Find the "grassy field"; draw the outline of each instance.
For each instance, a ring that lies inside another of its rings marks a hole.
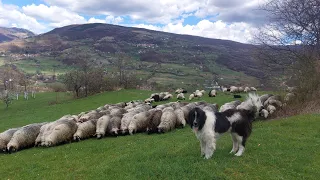
[[[254,123],[252,135],[248,141],[246,151],[242,157],[236,157],[228,153],[232,148],[232,142],[230,136],[226,134],[219,139],[216,152],[211,160],[205,160],[200,157],[200,150],[199,143],[189,127],[175,130],[166,134],[156,135],[139,134],[132,136],[123,136],[115,138],[91,139],[76,143],[67,144],[50,148],[34,148],[23,150],[13,154],[0,154],[0,169],[1,179],[317,179],[320,175],[320,155],[318,151],[320,147],[320,115],[302,115],[285,119]],[[0,103],[0,132],[12,127],[17,127],[36,122],[52,121],[66,114],[75,114],[98,107],[105,104],[131,100],[144,99],[150,95],[150,91],[128,90],[122,90],[114,92],[108,92],[82,99],[72,100],[70,96],[63,94],[59,94],[61,104],[49,105],[55,98],[55,93],[48,93],[38,94],[36,99],[14,101],[8,110],[4,110],[4,105]],[[220,95],[215,98],[204,97],[205,101],[221,104],[232,100],[231,95]]]

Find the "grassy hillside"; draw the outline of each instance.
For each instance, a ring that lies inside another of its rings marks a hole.
[[[0,173],[2,179],[315,179],[319,176],[320,158],[318,151],[320,147],[320,133],[319,129],[320,121],[320,115],[303,115],[285,119],[263,122],[254,122],[253,133],[247,144],[247,149],[243,157],[236,157],[228,153],[232,148],[232,142],[230,136],[226,134],[219,139],[216,152],[211,160],[205,160],[201,158],[199,144],[189,127],[175,130],[166,134],[156,135],[139,134],[132,136],[125,136],[114,138],[109,137],[100,140],[92,139],[50,148],[34,148],[23,150],[13,154],[0,154]],[[3,109],[3,104],[0,104],[0,132],[11,127],[16,127],[35,122],[52,121],[66,114],[74,114],[100,106],[104,104],[137,99],[143,99],[149,96],[150,92],[134,90],[123,90],[115,92],[108,92],[83,99],[73,100],[68,95],[60,94],[61,104],[51,105],[47,103],[55,99],[55,93],[49,93],[38,94],[36,99],[15,101],[8,110]],[[204,97],[205,101],[221,104],[227,101],[231,101],[233,97],[226,95],[221,95],[215,98]]]
[[[68,66],[73,66],[79,64],[79,60],[84,59],[110,69],[114,68],[117,61],[114,53],[119,52],[126,53],[131,59],[126,65],[127,70],[142,70],[146,76],[151,76],[154,71],[163,75],[159,81],[161,85],[166,85],[176,83],[176,79],[183,79],[180,81],[190,81],[191,73],[196,71],[202,82],[207,79],[217,81],[222,85],[236,85],[259,86],[263,83],[267,87],[277,87],[280,80],[273,77],[285,77],[285,76],[278,65],[269,63],[268,66],[264,66],[263,62],[253,54],[257,51],[255,46],[226,40],[212,39],[187,35],[182,35],[155,31],[144,29],[106,24],[91,24],[73,25],[57,28],[47,33],[43,34],[13,43],[0,43],[0,51],[21,54],[28,53],[42,58],[55,57],[54,61],[58,61]],[[205,77],[205,74],[210,74],[210,78]],[[172,77],[166,78],[168,72]],[[161,65],[161,69],[155,69]],[[149,68],[146,64],[150,64]]]

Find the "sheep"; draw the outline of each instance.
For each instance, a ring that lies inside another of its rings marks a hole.
[[[295,95],[294,93],[287,93],[285,97],[284,96],[284,101],[287,102],[291,100]]]
[[[168,100],[174,96],[171,94],[167,94],[161,99],[165,101]]]
[[[92,119],[97,119],[101,117],[101,116],[98,111],[94,110],[93,110],[91,111],[90,111],[87,113],[81,116],[79,119],[80,122],[84,122]]]
[[[89,138],[95,135],[96,131],[96,129],[97,119],[92,119],[94,120],[90,120],[83,123],[79,124],[77,130],[73,136],[74,140],[77,141],[81,141],[79,140]]]
[[[274,96],[271,94],[265,94],[261,96],[260,95],[260,99],[262,103],[263,105],[264,103],[269,97]]]
[[[9,129],[1,133],[0,134],[0,151],[3,150],[1,151],[6,152],[7,150],[7,145],[11,139],[14,133],[18,130],[20,129],[18,128],[11,128],[13,129]]]
[[[17,151],[23,148],[25,148],[33,146],[38,135],[40,131],[41,126],[45,125],[46,123],[46,122],[44,123],[36,123],[24,126],[19,129],[15,132],[10,140],[7,145],[7,150],[9,153]]]
[[[162,92],[160,94],[159,92],[159,97],[160,101],[163,101],[164,97],[168,94],[166,94]]]
[[[267,110],[271,116],[276,110],[276,107],[272,105],[268,105],[267,108]]]
[[[222,90],[222,92],[227,92],[228,90],[228,88],[223,87]]]
[[[238,90],[240,92],[244,92],[244,88],[243,87],[239,87]]]
[[[179,94],[183,92],[183,89],[182,88],[178,88],[175,92],[177,94]]]
[[[252,90],[248,87],[245,87],[244,92],[247,93],[251,91]]]
[[[97,120],[96,127],[96,135],[98,139],[99,139],[105,136],[107,130],[111,117],[110,115],[105,115],[101,117]]]
[[[196,95],[192,93],[192,94],[189,95],[189,100],[191,101],[195,96]]]
[[[180,108],[176,108],[174,111],[175,114],[177,118],[176,125],[176,127],[185,127],[186,123],[186,122],[183,110]]]
[[[172,107],[168,107],[164,109],[163,108],[161,119],[161,121],[158,127],[158,132],[161,133],[167,132],[175,128],[177,119],[176,115]]]
[[[48,147],[54,146],[62,143],[69,142],[73,139],[73,136],[77,130],[78,126],[77,126],[76,122],[68,120],[62,120],[61,122],[52,129],[51,133],[46,136],[44,144]]]
[[[258,90],[254,87],[250,87],[250,90],[252,91],[256,91]]]
[[[112,108],[110,111],[110,115],[113,116],[118,116],[122,117],[123,114],[127,112],[128,111],[122,108]]]
[[[194,96],[198,98],[198,99],[202,97],[203,95],[204,94],[200,91],[196,91],[194,94]]]
[[[157,127],[158,127],[161,121],[162,111],[163,110],[155,110],[153,114],[151,116],[146,127],[146,131],[148,134],[155,133],[158,131]]]
[[[120,129],[122,116],[113,116],[110,120],[107,128],[107,132],[112,135],[118,135],[118,133]]]
[[[130,123],[130,122],[133,118],[132,117],[136,114],[138,113],[134,111],[126,113],[125,113],[122,118],[121,121],[120,130],[123,135],[127,134],[129,131],[128,132],[128,127]]]
[[[180,100],[185,100],[185,97],[183,93],[179,93],[177,96],[177,99]]]
[[[133,118],[130,122],[129,127],[128,125],[129,134],[132,135],[135,133],[145,131],[152,115],[155,110],[151,110],[153,111],[149,111],[141,112],[133,116]]]
[[[219,112],[223,112],[229,109],[236,109],[239,104],[240,106],[241,102],[242,101],[237,100],[235,101],[234,101],[226,103],[220,107]]]
[[[280,96],[271,96],[264,102],[263,106],[264,104],[264,107],[267,107],[269,105],[273,105],[277,107],[281,107],[282,105],[281,100],[280,102],[281,98]]]
[[[155,100],[155,102],[159,102],[161,99],[160,100],[160,95],[157,93],[155,93],[153,94],[149,97]]]
[[[216,89],[215,91],[214,89],[210,91],[208,95],[210,96],[208,97],[216,97],[217,91],[216,93]]]
[[[231,85],[230,90],[231,93],[235,93],[239,92],[239,91],[238,87],[234,86],[232,86]]]
[[[153,98],[148,98],[143,101],[146,103],[151,103],[155,101]]]
[[[205,90],[203,90],[199,91],[203,94],[205,93]]]
[[[126,105],[126,103],[125,102],[121,102],[113,105],[120,108],[124,108]]]
[[[264,109],[262,109],[259,115],[262,117],[266,118],[264,119],[268,118],[269,114],[268,110]]]

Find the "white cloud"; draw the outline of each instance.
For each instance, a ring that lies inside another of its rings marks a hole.
[[[35,18],[29,16],[19,11],[18,7],[17,6],[1,4],[3,3],[0,0],[0,26],[12,27],[16,27],[23,28],[31,30],[36,33],[40,33],[48,29],[47,28],[47,27],[38,22]]]
[[[24,13],[35,18],[42,20],[53,22],[56,24],[61,24],[65,25],[69,23],[78,24],[82,23],[86,23],[86,19],[78,14],[56,6],[47,6],[42,4],[38,5],[33,4],[31,5],[23,6],[22,9]]]
[[[89,23],[106,23],[106,20],[104,19],[97,19],[93,17],[89,19],[88,22]]]
[[[111,15],[107,16],[106,17],[106,23],[115,24],[120,24],[118,23],[123,22],[123,18],[118,16],[119,17],[115,17]]]
[[[231,40],[245,43],[250,41],[253,39],[253,35],[255,28],[250,25],[246,23],[236,23],[228,24],[222,21],[212,22],[208,20],[203,20],[195,25],[184,25],[181,23],[174,24],[170,23],[164,26],[158,26],[148,25],[142,24],[134,25],[134,27],[144,28],[154,30],[159,30],[167,32],[181,34],[185,34],[219,39]]]

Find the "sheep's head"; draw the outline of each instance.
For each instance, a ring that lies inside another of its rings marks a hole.
[[[9,154],[10,153],[15,152],[18,150],[18,146],[14,145],[10,145],[7,150]]]

